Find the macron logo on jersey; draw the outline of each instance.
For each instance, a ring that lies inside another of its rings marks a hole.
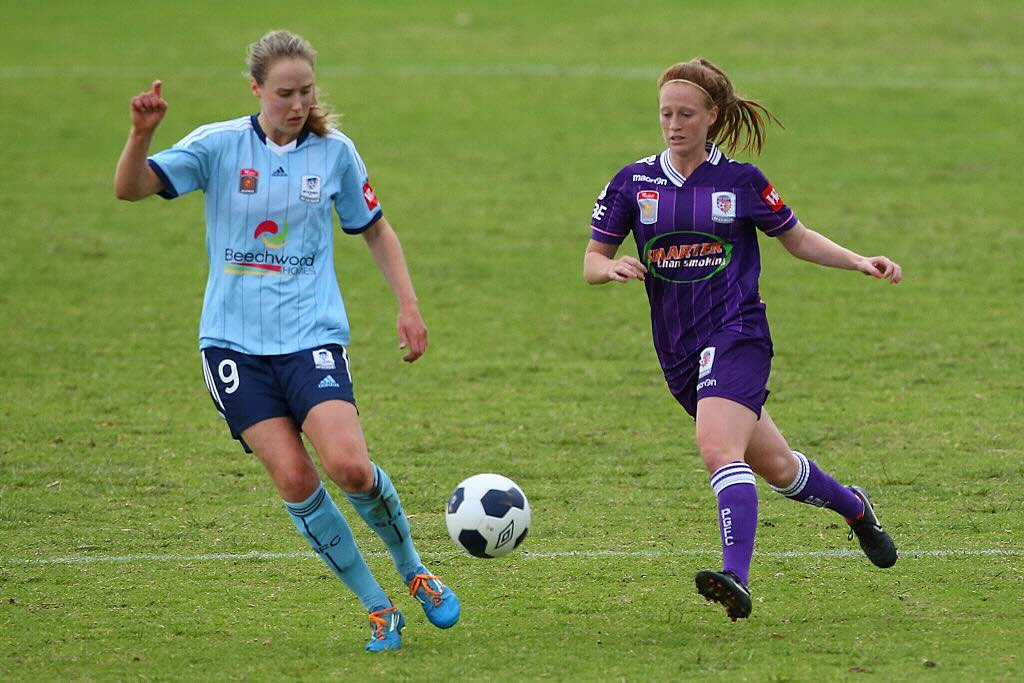
[[[651,183],[657,185],[667,185],[668,181],[664,178],[653,178],[646,175],[640,174],[635,174],[631,177],[633,182],[644,182]]]

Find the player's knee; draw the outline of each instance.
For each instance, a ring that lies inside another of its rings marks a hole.
[[[304,464],[277,469],[272,476],[280,495],[286,500],[296,502],[305,500],[316,490],[320,483],[320,478],[315,469],[311,465],[307,466]]]
[[[346,492],[353,493],[369,491],[373,485],[374,473],[372,465],[368,459],[352,457],[338,456],[328,459],[324,459],[324,467],[331,479]]]
[[[760,459],[757,467],[753,469],[772,486],[784,488],[793,482],[799,470],[799,464],[789,451],[780,453],[773,453]]]
[[[698,448],[702,459],[709,472],[714,472],[730,462],[743,461],[743,454],[730,446],[727,441],[712,433],[703,433],[698,430],[696,438]]]

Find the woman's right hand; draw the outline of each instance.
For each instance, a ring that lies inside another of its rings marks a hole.
[[[162,81],[156,79],[153,83],[150,91],[142,93],[131,100],[130,110],[133,129],[138,133],[152,133],[162,120],[166,112],[168,104],[161,96]]]
[[[608,280],[620,282],[626,282],[631,279],[644,280],[644,276],[647,272],[647,268],[636,257],[625,255],[617,259],[613,259],[609,260],[606,273]]]

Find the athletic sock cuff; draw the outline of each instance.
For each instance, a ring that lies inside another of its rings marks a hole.
[[[382,490],[383,471],[375,463],[371,463],[373,467],[374,474],[373,479],[373,484],[370,490],[362,493],[350,493],[346,492],[346,495],[350,500],[364,502],[374,500],[380,497]]]
[[[755,480],[753,472],[747,463],[740,462],[734,462],[721,467],[712,474],[710,480],[711,487],[716,495],[720,494],[722,490],[734,485],[741,484],[746,484],[755,485]]]
[[[322,482],[320,482],[318,487],[308,498],[303,501],[295,502],[283,501],[289,512],[300,517],[308,515],[317,510],[327,497],[327,492]]]
[[[787,487],[778,487],[768,484],[771,489],[787,497],[795,497],[799,495],[806,485],[810,474],[810,469],[809,462],[806,456],[798,451],[793,450],[791,452],[798,462],[798,471],[793,481]]]

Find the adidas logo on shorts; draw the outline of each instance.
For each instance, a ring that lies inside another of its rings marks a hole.
[[[339,388],[340,385],[337,382],[331,375],[328,375],[322,379],[319,384],[318,387],[322,389],[325,388]]]

